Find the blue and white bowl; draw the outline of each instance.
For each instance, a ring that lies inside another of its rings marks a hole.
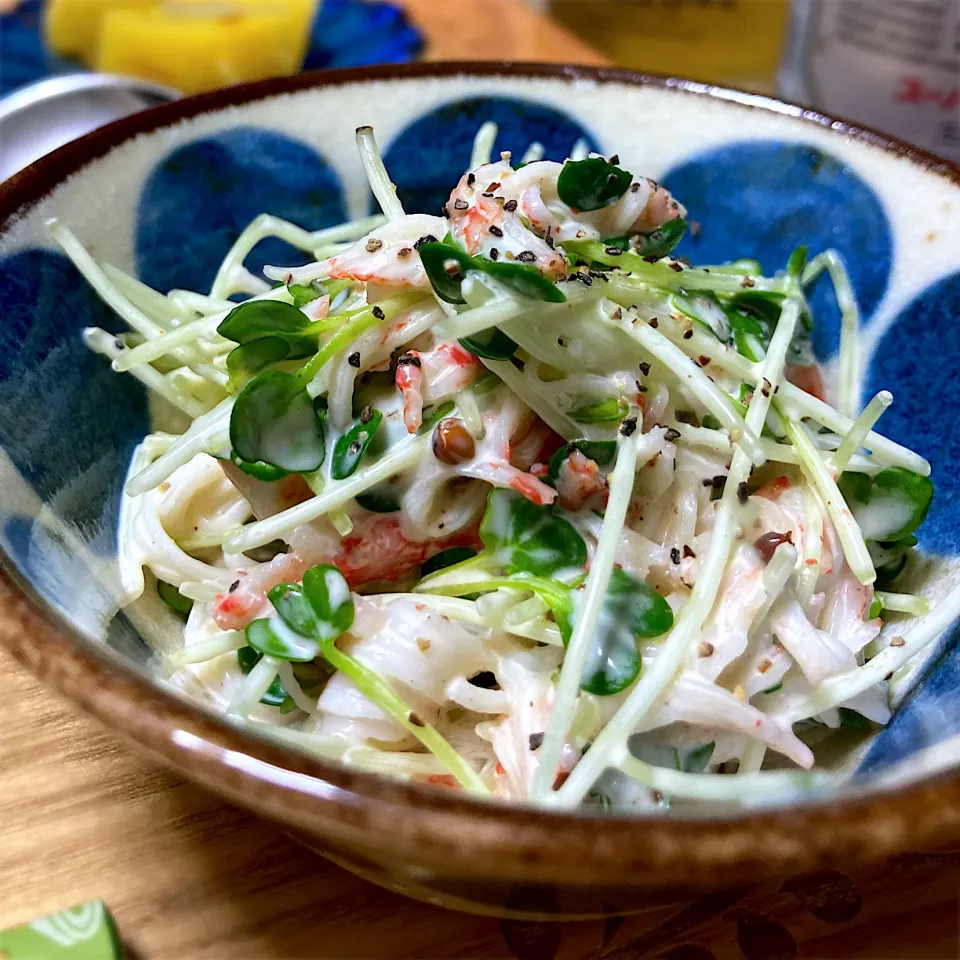
[[[487,119],[500,124],[496,149],[521,155],[533,140],[544,144],[547,158],[563,159],[577,139],[666,184],[702,226],[678,251],[697,263],[754,256],[769,273],[781,268],[796,245],[837,249],[845,259],[863,313],[865,394],[889,387],[896,399],[881,428],[930,459],[938,492],[922,533],[919,587],[934,600],[956,579],[960,436],[952,418],[960,403],[960,169],[874,133],[775,101],[687,82],[598,70],[535,66],[437,64],[303,76],[191,98],[123,120],[62,149],[0,186],[0,538],[7,581],[0,607],[0,641],[79,704],[187,774],[300,830],[341,859],[421,895],[456,895],[458,902],[496,908],[527,887],[566,891],[554,913],[568,912],[572,888],[606,891],[587,912],[613,912],[640,889],[701,889],[846,859],[865,858],[960,835],[960,774],[953,764],[960,724],[960,660],[951,637],[894,682],[902,705],[863,760],[872,775],[845,797],[720,821],[597,819],[492,807],[308,759],[259,741],[149,682],[149,650],[123,616],[114,618],[117,502],[129,454],[151,423],[151,404],[137,381],[119,376],[80,342],[83,327],[120,325],[49,239],[44,224],[52,216],[68,224],[93,253],[159,289],[207,290],[231,242],[256,214],[267,211],[314,230],[369,212],[373,202],[355,153],[354,130],[361,123],[373,125],[407,211],[436,212],[468,161],[474,132]],[[817,355],[829,368],[838,345],[839,314],[825,283],[814,294]],[[298,252],[270,240],[254,249],[247,266],[296,261]]]

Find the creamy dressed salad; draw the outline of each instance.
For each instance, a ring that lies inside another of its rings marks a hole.
[[[653,808],[696,803],[747,804],[840,780],[852,770],[856,747],[890,718],[887,680],[960,613],[957,590],[930,612],[926,599],[896,589],[933,495],[927,460],[873,430],[893,396],[882,391],[859,410],[858,308],[839,256],[798,249],[773,277],[751,259],[697,267],[671,253],[693,224],[666,188],[578,145],[565,163],[542,160],[542,148],[490,158],[497,128],[486,123],[476,137],[471,164],[437,214],[405,212],[367,126],[356,131],[360,158],[383,214],[314,232],[262,215],[236,239],[208,294],[179,290],[162,294],[88,253],[65,225],[51,221],[52,235],[130,331],[85,330],[86,343],[186,417],[184,431],[149,434],[134,453],[121,508],[118,556],[125,603],[154,643],[168,682],[249,728],[366,770],[492,797],[560,807]],[[804,293],[823,272],[832,280],[843,318],[835,384],[827,392],[811,348],[812,315]],[[307,266],[270,266],[255,277],[243,263],[265,237],[278,237],[314,258]]]

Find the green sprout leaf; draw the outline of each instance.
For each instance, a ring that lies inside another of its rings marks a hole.
[[[324,289],[315,283],[303,284],[288,284],[287,289],[293,300],[293,306],[299,310],[306,305],[318,299],[325,294]]]
[[[337,567],[327,564],[319,564],[307,570],[303,579],[303,594],[307,599],[315,617],[315,625],[313,632],[325,649],[352,626],[355,614],[355,608],[350,589],[345,578]]]
[[[882,542],[899,541],[915,532],[925,519],[934,495],[934,486],[930,479],[901,467],[891,467],[885,469],[872,478],[866,475],[847,472],[840,477],[839,487],[866,540]]]
[[[482,257],[472,257],[450,239],[423,244],[418,251],[428,277],[437,295],[447,302],[455,304],[466,303],[460,288],[468,272],[472,270],[481,271],[493,277],[519,296],[531,299],[552,302],[566,302],[566,296],[533,265],[492,260]]]
[[[323,424],[315,413],[311,399],[297,377],[280,371],[270,371],[257,376],[248,383],[237,397],[231,416],[230,427],[231,444],[238,457],[249,463],[262,462],[292,473],[308,473],[317,470],[323,462],[326,450]]]
[[[248,462],[239,457],[235,452],[231,452],[231,461],[243,472],[261,481],[270,482],[278,481],[289,475],[287,471],[262,461]]]
[[[261,654],[282,660],[294,662],[306,662],[315,659],[320,651],[316,642],[297,634],[278,618],[263,618],[252,621],[246,628],[246,638],[248,645]],[[297,585],[287,584],[282,586],[292,587]]]
[[[279,676],[273,680],[265,694],[261,697],[260,702],[270,706],[283,707],[290,699],[288,694]],[[243,675],[249,674],[264,655],[250,646],[245,646],[237,650],[237,658]]]
[[[673,623],[673,611],[664,598],[646,584],[619,568],[614,568],[612,574],[593,645],[585,666],[581,688],[598,696],[608,696],[621,692],[633,683],[641,670],[641,655],[637,645],[637,639],[659,636],[670,629]]]
[[[604,248],[615,248],[626,251],[631,250],[651,262],[664,258],[672,252],[684,236],[688,227],[687,221],[682,218],[674,218],[648,234],[627,235],[603,240]]]
[[[417,431],[418,435],[422,435],[428,432],[441,420],[445,418],[454,411],[456,406],[455,402],[451,400],[430,407],[425,410],[423,416],[423,421]]]
[[[786,271],[788,275],[796,280],[800,279],[807,264],[808,256],[808,248],[802,245],[796,248],[791,254],[787,262]]]
[[[400,501],[395,491],[390,486],[380,485],[357,495],[355,499],[360,507],[374,513],[391,513],[399,511],[401,507]]]
[[[554,453],[549,462],[547,477],[555,483],[559,475],[563,463],[575,449],[580,451],[584,456],[601,466],[610,465],[614,461],[616,453],[616,441],[594,441],[583,438],[571,441],[560,448]]]
[[[597,403],[581,406],[567,412],[569,418],[579,423],[592,424],[618,423],[624,419],[629,412],[629,407],[624,399],[611,397]]]
[[[471,353],[484,359],[497,360],[508,360],[514,356],[518,346],[513,340],[497,328],[493,328],[470,337],[460,338],[459,343]]]
[[[291,342],[299,342],[307,328],[311,326],[311,320],[296,306],[281,301],[267,300],[253,300],[241,304],[232,310],[217,328],[217,332],[222,336],[239,344],[245,344],[266,337],[278,337]]]
[[[712,741],[708,743],[687,752],[682,761],[681,768],[684,772],[698,774],[704,772],[715,750],[715,742]]]
[[[383,414],[378,410],[366,408],[363,414],[339,437],[334,445],[331,464],[331,477],[336,480],[344,480],[355,472],[382,422]]]
[[[425,577],[433,573],[477,556],[477,551],[471,547],[451,547],[439,552],[424,562],[421,567],[421,576]]]
[[[557,180],[558,195],[563,202],[576,211],[583,212],[597,210],[619,199],[629,189],[632,179],[632,174],[598,157],[575,161],[566,161]]]
[[[523,572],[539,576],[548,576],[560,570],[580,569],[586,564],[587,554],[585,542],[569,522],[553,515],[549,508],[536,506],[517,492],[494,488],[489,494],[487,509],[480,526],[480,537],[488,553],[510,573]]]

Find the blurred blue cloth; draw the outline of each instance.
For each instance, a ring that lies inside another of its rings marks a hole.
[[[416,58],[423,49],[423,37],[408,21],[402,10],[386,0],[324,0],[314,25],[303,69],[308,70],[407,62]],[[78,63],[55,56],[44,48],[42,32],[43,0],[26,0],[12,13],[0,16],[0,97],[24,85],[49,76],[86,69]]]

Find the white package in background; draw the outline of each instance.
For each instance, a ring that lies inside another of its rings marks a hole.
[[[781,96],[894,135],[950,160],[960,161],[960,0],[794,0],[785,57],[778,80]]]

